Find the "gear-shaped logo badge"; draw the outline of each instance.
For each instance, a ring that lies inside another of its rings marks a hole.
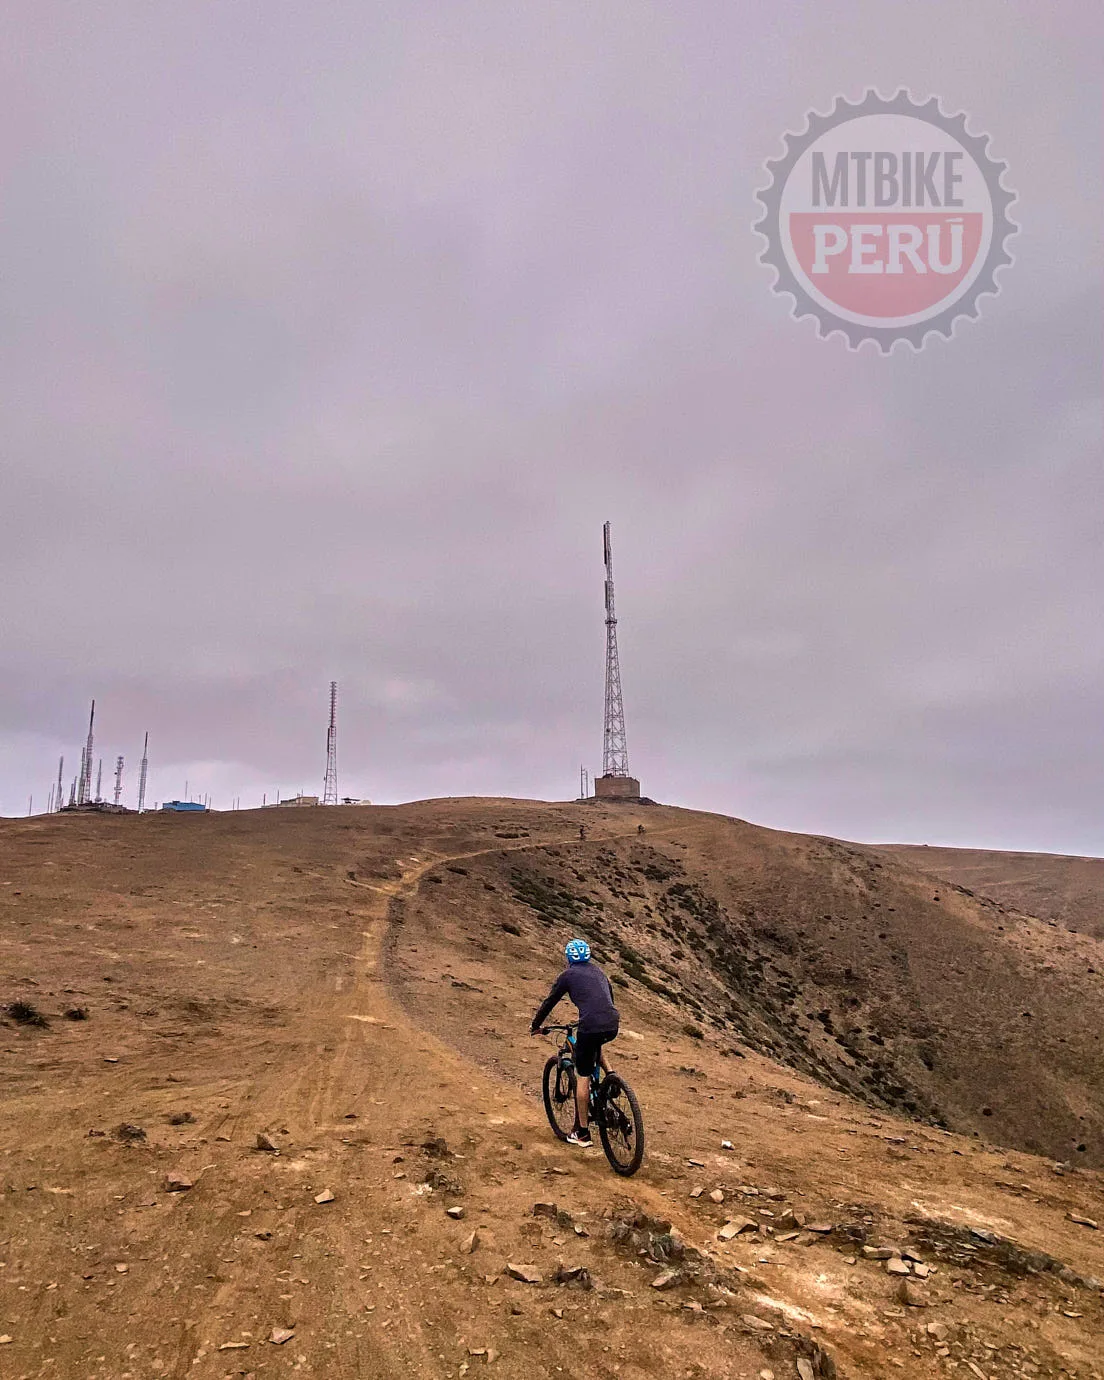
[[[823,338],[842,331],[852,350],[871,340],[885,354],[900,340],[919,350],[930,332],[950,338],[959,317],[977,318],[979,297],[997,293],[996,270],[1013,262],[1006,243],[1018,228],[1006,214],[1016,195],[1001,184],[1006,165],[988,157],[989,136],[968,133],[965,115],[944,116],[936,97],[917,105],[903,89],[887,100],[871,89],[857,105],[839,97],[828,116],[810,112],[804,132],[785,135],[785,156],[765,164],[772,181],[756,195],[765,212],[754,228],[768,241],[760,260],[776,268],[775,292],[794,297],[793,316],[814,315]]]

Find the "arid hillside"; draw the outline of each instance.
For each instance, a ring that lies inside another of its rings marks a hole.
[[[487,922],[500,926],[487,965],[522,957],[535,946],[553,951],[576,929],[590,939],[615,982],[661,1016],[749,1047],[873,1106],[1078,1164],[1104,1166],[1104,1050],[1099,1022],[1085,1022],[1084,1012],[1104,1009],[1104,957],[1098,944],[968,896],[858,846],[770,831],[735,821],[683,814],[681,831],[655,840],[649,834],[579,847],[541,847],[516,855],[488,854],[469,870],[444,868],[428,875],[425,896],[435,918],[470,913],[472,953],[487,941]]]
[[[1104,1198],[1100,1049],[1083,1013],[1100,1005],[1100,943],[961,894],[874,851],[681,810],[450,799],[398,807],[0,821],[0,1376],[58,1380],[221,1380],[225,1377],[566,1377],[761,1380],[1104,1377]],[[642,1099],[649,1149],[636,1178],[615,1179],[600,1152],[575,1151],[553,1139],[535,1092],[551,1043],[528,1037],[529,1020],[573,932],[588,934],[615,981],[624,1027],[611,1055]]]
[[[913,867],[925,871],[973,894],[986,896],[1010,909],[1030,914],[1099,939],[1104,939],[1104,858],[898,845],[892,845],[878,849]]]

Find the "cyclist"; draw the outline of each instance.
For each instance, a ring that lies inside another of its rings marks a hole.
[[[589,1124],[589,1099],[590,1081],[599,1063],[609,1073],[602,1046],[616,1037],[619,1029],[619,1014],[614,1004],[610,982],[599,966],[591,960],[590,947],[584,939],[574,938],[564,947],[567,966],[554,982],[548,995],[534,1016],[530,1034],[538,1033],[551,1011],[566,994],[579,1010],[579,1019],[575,1046],[576,1082],[576,1123],[567,1143],[586,1147],[592,1146]]]

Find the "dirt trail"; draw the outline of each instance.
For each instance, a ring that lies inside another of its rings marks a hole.
[[[397,1376],[729,1377],[886,1376],[1099,1376],[1100,1292],[1075,1279],[1104,1272],[1098,1233],[1066,1217],[1104,1218],[1100,1179],[880,1115],[713,1034],[693,1039],[657,997],[627,993],[617,1056],[643,1100],[651,1151],[637,1178],[618,1182],[599,1153],[574,1152],[553,1140],[534,1092],[545,1051],[524,1033],[555,965],[557,934],[531,925],[509,887],[514,861],[569,853],[575,864],[630,844],[642,820],[654,847],[706,848],[716,824],[685,811],[610,811],[505,801],[462,801],[373,810],[250,814],[186,821],[61,819],[0,824],[0,1000],[34,999],[51,1025],[0,1028],[5,1111],[0,1126],[0,1377],[54,1377]],[[928,1231],[928,1308],[902,1306],[883,1262],[864,1258],[860,1237],[903,1245]],[[1073,1272],[1017,1275],[971,1227],[1050,1252]],[[767,1230],[788,1209],[830,1232]],[[761,1227],[725,1243],[716,1234],[729,1216]],[[917,1225],[926,1216],[958,1227],[960,1236]],[[539,1284],[510,1278],[508,1263],[531,1270]],[[86,1005],[89,1020],[65,1021],[63,1008]],[[167,1191],[170,1173],[193,1181],[186,1191]],[[677,1272],[669,1290],[651,1286],[667,1267]],[[534,1204],[552,1202],[564,1216],[533,1215]],[[278,1152],[257,1149],[258,1131],[269,1135]],[[120,1139],[124,1122],[144,1133]]]

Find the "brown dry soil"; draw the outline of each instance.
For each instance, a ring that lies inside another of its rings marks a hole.
[[[880,849],[909,865],[943,879],[964,890],[967,895],[982,894],[1012,910],[1026,913],[1099,939],[1104,939],[1104,858],[930,847],[921,845],[888,845]]]
[[[1104,1180],[1100,1172],[1104,1093],[1099,1036],[1101,943],[949,888],[877,851],[675,809],[455,799],[390,808],[0,820],[0,1078],[0,1377],[327,1377],[684,1377],[1103,1377]],[[536,1092],[549,1045],[526,1034],[567,936],[585,933],[614,980],[624,1028],[610,1055],[644,1104],[649,1151],[636,1178],[616,1179],[599,1151],[576,1151],[554,1140]],[[879,1249],[908,1271],[909,1302]]]

